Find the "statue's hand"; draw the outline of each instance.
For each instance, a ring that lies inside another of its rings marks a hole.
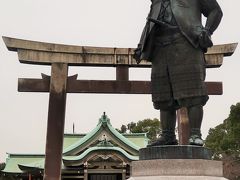
[[[211,35],[208,30],[209,29],[203,29],[200,35],[199,36],[199,45],[201,49],[205,52],[207,52],[207,48],[212,47],[213,45],[213,43],[211,39]]]
[[[134,50],[134,54],[133,57],[136,61],[138,65],[141,61],[140,56],[141,58],[141,47],[139,46]]]

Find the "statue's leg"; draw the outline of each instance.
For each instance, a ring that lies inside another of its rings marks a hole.
[[[188,113],[190,129],[190,134],[189,143],[190,145],[194,145],[203,146],[203,141],[201,137],[201,127],[203,115],[203,106],[201,105],[196,105],[198,106],[193,106],[188,108]]]
[[[150,146],[168,145],[174,145],[178,144],[177,140],[176,139],[175,133],[176,119],[176,111],[174,110],[168,110],[166,111],[160,110],[160,121],[162,129],[162,133],[161,133],[159,138],[156,141],[149,145]]]

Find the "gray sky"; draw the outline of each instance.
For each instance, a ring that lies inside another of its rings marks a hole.
[[[43,0],[39,1],[33,0],[0,0],[0,35],[31,40],[74,45],[109,47],[136,47],[149,10],[150,0]],[[49,74],[51,68],[47,66],[30,65],[20,64],[17,58],[17,54],[7,50],[2,40],[0,40],[0,80],[1,84],[0,95],[0,162],[5,160],[6,152],[13,153],[43,153],[45,148],[45,144],[48,104],[48,93],[21,93],[17,92],[17,78],[21,77],[30,78],[39,78],[41,72]],[[65,130],[66,133],[71,133],[73,121],[75,124],[75,129],[77,133],[86,133],[95,127],[104,110],[110,118],[114,127],[119,127],[123,124],[132,121],[137,121],[146,118],[159,118],[159,112],[153,109],[150,95],[104,95],[82,94],[68,94],[66,115]],[[223,81],[224,91],[224,96],[211,96],[209,101],[205,108],[205,114],[202,129],[204,137],[207,135],[208,129],[219,124],[228,117],[230,106],[240,101],[240,87],[239,83],[240,71],[240,51],[237,49],[234,55],[225,59],[222,68],[207,70],[207,81]],[[222,44],[236,42],[240,42],[240,26],[238,22],[240,2],[239,0],[218,0],[224,12],[224,17],[220,26],[213,36],[214,44]],[[85,68],[75,67],[70,69],[69,75],[79,73],[79,79],[115,79],[115,68]],[[150,80],[150,69],[131,69],[130,74],[130,79],[145,80]]]

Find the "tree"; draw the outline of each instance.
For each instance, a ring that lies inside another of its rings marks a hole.
[[[240,179],[240,170],[239,172],[240,164],[240,103],[235,104],[237,105],[232,105],[231,108],[230,113],[228,118],[223,121],[223,123],[215,127],[216,128],[211,128],[205,142],[205,146],[208,147],[214,151],[214,159],[219,159],[223,161],[224,163],[224,176],[229,179],[236,180]]]
[[[227,131],[226,129],[226,125],[227,124],[223,123],[214,128],[210,128],[208,135],[205,142],[205,146],[208,147],[214,151],[214,159],[221,159],[223,155],[224,151],[223,150],[223,145],[224,147],[226,143],[224,139],[226,138]]]
[[[136,123],[134,122],[129,123],[127,124],[127,128],[131,133],[132,131],[136,126]]]
[[[126,130],[124,128],[124,126],[132,133],[147,133],[147,137],[152,141],[156,140],[157,136],[160,132],[161,128],[160,127],[160,121],[156,118],[153,119],[149,119],[139,120],[137,123],[133,122],[127,124],[127,125],[128,126],[122,125],[121,130],[120,129],[119,132],[123,132],[122,130]]]
[[[0,170],[3,170],[4,169],[6,164],[4,163],[0,163]]]
[[[126,133],[127,129],[126,125],[122,125],[121,128],[121,133]]]
[[[143,133],[141,132],[147,133],[147,137],[152,141],[156,140],[157,136],[160,132],[160,121],[158,119],[154,118],[155,119],[146,119],[138,121],[136,126],[132,129],[132,133]]]
[[[4,179],[3,178],[3,175],[1,171],[2,170],[5,168],[6,164],[4,163],[0,163],[0,180]]]
[[[235,104],[237,105],[232,105],[229,117],[221,124],[209,130],[209,133],[206,139],[205,145],[210,148],[214,150],[216,159],[220,159],[225,155],[229,155],[237,157],[235,158],[240,158],[240,103]]]

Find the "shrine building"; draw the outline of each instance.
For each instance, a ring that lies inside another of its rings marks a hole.
[[[131,171],[131,162],[139,159],[139,149],[147,146],[149,140],[146,135],[146,133],[121,134],[112,126],[108,117],[104,114],[100,119],[96,127],[90,132],[86,134],[64,134],[64,141],[62,161],[62,179],[99,180],[124,180],[130,177]],[[44,154],[8,154],[8,157],[6,161],[6,167],[2,172],[7,179],[30,180],[39,180],[43,179],[45,158]]]

